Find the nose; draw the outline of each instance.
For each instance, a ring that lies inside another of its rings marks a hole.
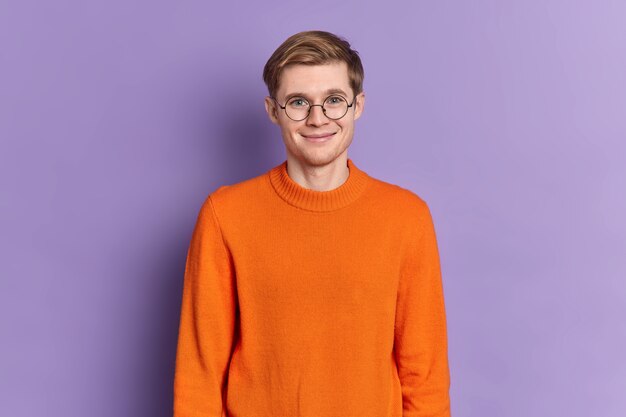
[[[324,115],[322,105],[312,105],[310,109],[310,113],[306,120],[307,125],[318,126],[328,123],[329,119]]]

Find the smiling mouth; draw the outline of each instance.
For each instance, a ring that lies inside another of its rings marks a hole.
[[[315,142],[320,142],[325,141],[333,137],[336,132],[332,133],[329,133],[325,135],[310,135],[312,136],[302,135],[305,139]]]

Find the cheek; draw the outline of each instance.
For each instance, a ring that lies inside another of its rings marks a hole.
[[[351,124],[342,123],[338,125],[343,132],[349,131],[351,126]]]
[[[286,124],[285,129],[287,131],[293,133],[291,134],[296,134],[300,128],[300,126],[298,123],[294,122]]]
[[[297,128],[293,126],[287,125],[283,125],[282,124],[281,129],[284,135],[288,137],[292,137],[297,135]]]
[[[279,124],[281,131],[285,132],[289,132],[291,129],[291,128],[290,124],[285,121],[281,119],[279,119]]]

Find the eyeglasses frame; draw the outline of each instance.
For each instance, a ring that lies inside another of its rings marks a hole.
[[[326,115],[326,110],[322,104],[310,104],[309,102],[309,107],[307,115],[303,118],[297,120],[290,117],[287,113],[286,107],[287,101],[284,106],[281,106],[277,99],[272,96],[270,96],[276,103],[279,107],[285,111],[285,115],[292,121],[299,121],[306,120],[310,115],[312,107],[317,106],[321,106],[324,116],[331,120],[339,120],[344,117],[348,113],[349,109],[353,106],[356,100],[357,94],[353,99],[352,103],[348,104],[345,113],[341,117],[337,118],[332,118]],[[334,96],[343,97],[338,94],[331,94],[324,99],[324,103],[329,98]],[[298,97],[299,96],[289,97],[289,99]]]

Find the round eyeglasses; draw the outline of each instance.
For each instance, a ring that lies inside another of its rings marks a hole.
[[[356,96],[349,105],[344,97],[337,95],[331,95],[325,99],[323,104],[311,104],[303,97],[291,97],[284,106],[281,106],[275,98],[271,97],[278,105],[281,109],[285,110],[287,117],[294,121],[302,121],[308,117],[313,106],[320,106],[325,116],[330,119],[335,120],[341,119],[343,117],[347,114],[349,108],[353,106]]]

